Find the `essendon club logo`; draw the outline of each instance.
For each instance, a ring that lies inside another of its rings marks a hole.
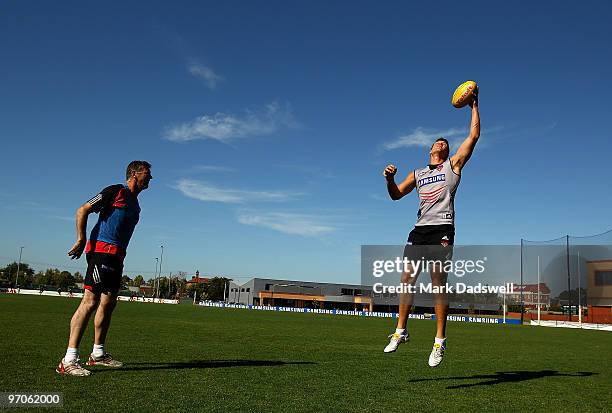
[[[441,240],[441,244],[443,247],[447,247],[449,245],[449,241],[448,236],[445,235]]]

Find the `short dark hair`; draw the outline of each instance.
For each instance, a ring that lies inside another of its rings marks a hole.
[[[140,171],[143,169],[149,169],[151,168],[151,164],[149,162],[140,160],[135,160],[131,162],[130,162],[126,170],[126,180],[129,180],[131,178],[132,174]]]
[[[445,142],[449,148],[450,150],[450,146],[448,140],[443,137],[440,137],[436,139],[432,145],[431,148],[433,148],[433,146],[436,142],[441,141]]]

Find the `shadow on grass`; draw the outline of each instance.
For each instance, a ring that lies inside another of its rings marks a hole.
[[[487,380],[476,383],[468,384],[462,384],[446,387],[446,389],[455,389],[479,386],[487,386],[505,383],[510,383],[538,379],[546,377],[586,377],[598,374],[600,374],[592,372],[561,373],[553,370],[542,370],[540,371],[519,371],[497,372],[495,374],[483,375],[477,375],[461,377],[446,377],[408,380],[408,382],[438,381],[441,380],[464,380],[487,379]]]
[[[266,360],[241,360],[195,360],[183,362],[175,362],[157,363],[153,362],[135,363],[126,363],[122,368],[116,369],[104,369],[96,370],[96,373],[104,371],[135,371],[158,370],[193,369],[227,368],[234,367],[270,367],[288,365],[300,365],[317,364],[313,362],[304,362],[300,361],[294,362],[290,361]]]

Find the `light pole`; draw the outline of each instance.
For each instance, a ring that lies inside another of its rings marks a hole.
[[[581,279],[580,258],[580,252],[579,250],[577,254],[578,266],[578,305],[579,323],[582,324],[582,315],[581,296],[581,282],[580,277]]]
[[[169,276],[168,293],[168,298],[171,299],[172,299],[171,289],[172,273],[173,272],[169,272]]]
[[[159,278],[161,279],[162,266],[163,260],[163,245],[160,246],[161,250],[161,253],[159,267]],[[158,298],[159,296],[159,281],[158,283]]]
[[[506,298],[507,292],[503,292],[505,293],[502,293],[503,297],[503,305],[502,309],[503,313],[503,324],[506,324]],[[505,283],[506,287],[508,284],[509,283]]]
[[[19,259],[18,264],[16,277],[15,284],[15,288],[17,288],[18,279],[19,275],[20,267],[22,256],[22,252],[24,247],[22,246],[21,245],[20,250]]]
[[[159,258],[155,257],[156,263],[154,278],[154,293],[155,295],[157,279],[158,269]]]
[[[540,298],[540,257],[538,254],[537,261],[537,275],[538,279],[537,280],[538,284],[537,289],[537,309],[538,325],[540,325],[541,319]],[[571,312],[571,308],[570,306],[570,310]],[[570,312],[570,316],[571,318],[571,314]]]

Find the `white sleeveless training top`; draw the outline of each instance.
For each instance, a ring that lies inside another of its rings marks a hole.
[[[458,175],[452,170],[450,158],[441,164],[436,166],[428,166],[414,171],[417,189],[420,202],[415,226],[454,224],[454,197],[460,181],[460,175]]]

